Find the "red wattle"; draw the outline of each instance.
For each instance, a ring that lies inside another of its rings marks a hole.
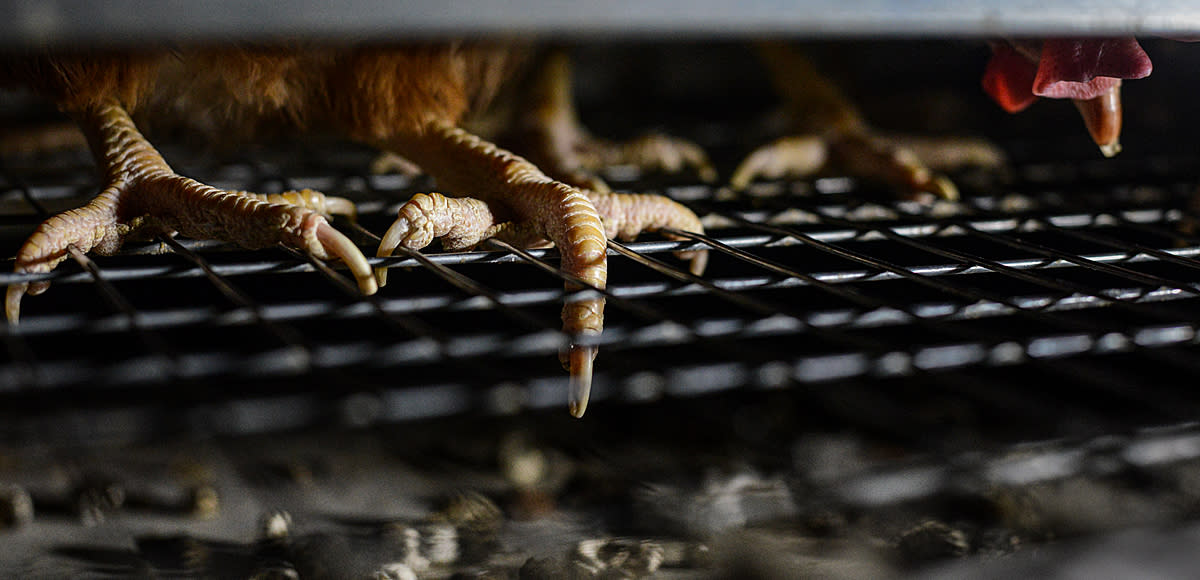
[[[1026,108],[1036,100],[1036,95],[1031,91],[1037,71],[1036,66],[1006,43],[993,43],[993,54],[986,67],[982,82],[984,90],[1005,110],[1010,113],[1016,113]]]

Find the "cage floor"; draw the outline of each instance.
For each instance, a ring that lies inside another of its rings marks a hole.
[[[1071,400],[1081,421],[1170,422],[1195,417],[1200,401],[1189,395],[1196,359],[1200,236],[1189,229],[1185,211],[1193,196],[1196,160],[1185,156],[1126,158],[1112,160],[1043,160],[1016,164],[1008,176],[959,174],[964,201],[927,204],[892,200],[887,192],[844,176],[757,183],[744,194],[679,178],[640,177],[618,168],[607,175],[617,189],[660,192],[693,207],[707,222],[707,233],[676,242],[650,235],[633,242],[611,242],[607,317],[592,397],[598,414],[617,404],[639,404],[733,390],[807,389],[850,396],[840,385],[895,381],[988,407],[992,412],[1038,417]],[[40,432],[69,439],[268,431],[308,425],[369,424],[469,413],[513,413],[524,409],[565,408],[565,378],[555,355],[563,342],[557,314],[564,296],[553,250],[525,251],[489,241],[475,251],[372,259],[392,269],[391,282],[377,296],[363,298],[323,264],[286,250],[247,251],[211,242],[161,240],[127,246],[118,256],[68,261],[53,274],[49,292],[26,298],[20,327],[5,326],[0,375],[4,437],[12,441]],[[180,171],[220,186],[263,191],[308,187],[347,196],[360,205],[358,223],[336,222],[372,255],[371,233],[385,230],[399,202],[433,185],[422,178],[365,174],[371,154],[354,148],[250,150],[235,160],[171,159]],[[80,204],[95,188],[82,152],[60,155],[58,171],[42,174],[36,165],[5,167],[0,193],[3,245],[14,249],[44,215]],[[908,390],[866,391],[857,411],[903,409]],[[708,249],[711,263],[702,277],[688,275],[672,251]],[[29,275],[0,274],[0,284],[29,279]]]

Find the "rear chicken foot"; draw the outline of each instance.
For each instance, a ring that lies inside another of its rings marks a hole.
[[[645,171],[669,173],[692,171],[705,182],[716,182],[717,174],[703,149],[690,141],[656,133],[647,134],[627,142],[614,142],[592,136],[579,120],[572,101],[570,60],[564,49],[550,49],[540,58],[526,92],[522,96],[522,103],[529,105],[518,108],[519,113],[512,119],[506,141],[549,175],[563,182],[596,192],[608,192],[608,186],[595,174],[603,168],[616,165],[632,165]]]
[[[969,166],[995,168],[1004,164],[1004,156],[998,148],[982,140],[957,138],[933,139],[885,137],[871,129],[851,102],[803,56],[789,47],[774,43],[764,43],[759,47],[777,89],[784,96],[788,109],[805,135],[782,138],[751,153],[734,172],[729,185],[736,190],[745,189],[756,178],[807,177],[831,165],[853,175],[886,183],[908,197],[932,196],[953,200],[959,195],[952,181],[938,172]]]
[[[851,175],[882,182],[894,187],[907,196],[914,198],[928,193],[940,199],[954,200],[958,198],[957,188],[949,178],[938,173],[910,148],[883,137],[860,132],[822,136],[789,136],[757,149],[742,162],[731,177],[730,186],[735,190],[745,190],[755,179],[800,178],[810,176],[832,164]],[[962,160],[963,156],[952,151],[964,143],[947,138],[944,147],[926,142],[924,148],[931,156],[954,156],[955,160],[945,165],[952,167],[974,163]],[[988,166],[1003,158],[994,148],[976,145],[978,164]]]
[[[174,173],[152,145],[139,132],[124,108],[111,99],[81,113],[78,119],[108,183],[98,196],[85,206],[53,216],[41,224],[18,251],[14,270],[19,273],[48,273],[69,256],[69,246],[82,252],[115,253],[127,237],[177,232],[193,238],[219,239],[255,249],[280,243],[305,250],[322,259],[338,258],[346,262],[364,294],[372,294],[378,289],[369,264],[357,246],[330,225],[321,212],[352,213],[353,205],[347,200],[325,196],[309,190],[266,195],[217,189]],[[42,293],[50,283],[42,282],[10,284],[6,294],[6,316],[10,322],[17,323],[22,295]]]

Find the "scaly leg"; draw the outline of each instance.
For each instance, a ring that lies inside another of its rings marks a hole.
[[[129,235],[179,232],[190,237],[230,241],[251,249],[282,243],[308,251],[322,259],[336,257],[346,262],[364,294],[373,294],[378,286],[363,253],[347,238],[330,225],[318,211],[345,213],[353,207],[348,201],[306,190],[268,196],[220,190],[174,173],[152,145],[142,136],[123,107],[115,101],[110,101],[81,114],[79,121],[108,184],[88,205],[53,216],[41,224],[18,251],[15,272],[41,273],[51,271],[68,256],[68,247],[105,254],[115,253]],[[27,292],[37,294],[48,288],[48,282],[10,284],[6,296],[6,316],[12,323],[18,320],[21,297]]]
[[[873,131],[846,97],[803,56],[789,47],[774,43],[763,43],[760,50],[778,90],[797,119],[805,119],[804,128],[812,134],[798,137],[786,137],[756,150],[741,163],[731,178],[731,187],[744,190],[755,178],[801,177],[813,174],[829,164],[836,165],[851,174],[888,183],[906,195],[932,194],[943,199],[957,199],[957,190],[949,179],[937,173],[934,168],[949,170],[966,164],[998,168],[1004,161],[1004,156],[996,147],[979,140],[948,139],[940,144],[921,139],[919,146],[909,147],[907,140],[883,137]]]
[[[672,173],[693,170],[704,182],[716,181],[717,175],[705,153],[698,145],[682,139],[654,133],[621,144],[595,137],[580,123],[572,102],[570,61],[566,51],[559,49],[549,49],[539,60],[527,91],[520,96],[523,106],[518,108],[505,141],[549,175],[563,182],[593,191],[606,192],[609,188],[595,175],[601,168],[614,165],[633,165],[645,170]]]

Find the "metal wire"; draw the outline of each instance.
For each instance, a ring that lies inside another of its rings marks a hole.
[[[816,196],[777,195],[764,198],[730,198],[718,189],[689,186],[681,191],[697,208],[725,221],[705,234],[669,231],[676,240],[647,239],[610,245],[611,275],[607,289],[590,288],[557,269],[555,250],[526,250],[491,240],[476,252],[416,253],[370,259],[370,264],[405,271],[404,284],[364,298],[331,266],[301,253],[248,252],[213,243],[169,239],[166,244],[186,262],[167,261],[153,248],[132,246],[114,258],[82,261],[83,272],[67,267],[46,275],[0,273],[0,284],[52,280],[53,291],[30,299],[19,331],[5,330],[7,362],[0,361],[0,376],[12,379],[11,392],[101,384],[130,387],[129,362],[46,350],[46,344],[64,336],[108,337],[124,328],[138,337],[149,358],[192,380],[290,380],[285,392],[314,396],[297,378],[352,392],[372,390],[394,407],[393,418],[411,418],[479,408],[552,405],[566,379],[553,359],[564,342],[556,315],[563,301],[604,295],[610,307],[597,370],[597,397],[642,401],[725,390],[921,376],[931,388],[1030,413],[1044,395],[1006,393],[1003,381],[956,378],[959,373],[1023,367],[1071,382],[1086,376],[1093,391],[1130,402],[1149,392],[1157,399],[1137,404],[1166,420],[1191,407],[1171,386],[1139,385],[1135,374],[1101,371],[1075,360],[1134,356],[1169,372],[1196,373],[1188,347],[1200,341],[1197,306],[1198,239],[1176,229],[1184,218],[1176,204],[1126,204],[1119,199],[1077,208],[1033,180],[1017,186],[1032,205],[1013,214],[995,193],[978,193],[946,211],[904,202],[867,202],[853,181]],[[400,179],[384,185],[341,168],[334,177],[319,167],[293,180],[282,166],[251,160],[244,170],[209,169],[244,188],[273,189],[320,182],[322,188],[348,182],[362,213],[349,227],[369,253],[377,241],[372,234],[391,219],[386,195],[402,199],[422,184]],[[26,184],[20,175],[6,175],[6,188],[39,216],[41,199],[72,202],[54,182]],[[163,285],[187,293],[189,279],[203,277],[236,309],[224,312],[207,298],[147,298],[144,284]],[[57,291],[87,292],[93,286],[106,296],[116,313],[90,313],[52,302]],[[701,249],[711,252],[709,273],[698,278],[656,254]],[[242,330],[257,328],[274,338],[283,350],[256,343],[241,353]],[[14,245],[31,218],[23,212],[3,216]],[[512,385],[520,395],[517,405],[488,403]],[[1053,234],[1082,245],[1083,251],[1060,249],[1046,239]],[[307,279],[314,272],[328,283],[280,284],[282,277]],[[1122,237],[1126,231],[1156,236],[1163,244]],[[94,372],[80,372],[76,357],[87,356]],[[528,277],[518,264],[532,265],[545,276]],[[323,156],[299,156],[318,167]],[[440,401],[422,411],[420,399]],[[973,243],[1007,251],[982,252]],[[115,291],[118,282],[136,297]]]

